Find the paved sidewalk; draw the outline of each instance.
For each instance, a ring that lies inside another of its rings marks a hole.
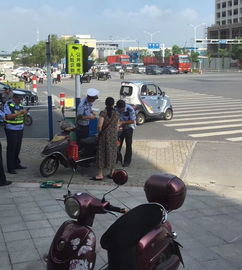
[[[242,268],[242,183],[242,168],[240,164],[242,159],[242,145],[233,143],[200,142],[184,141],[134,141],[134,151],[132,167],[128,168],[129,180],[127,184],[107,197],[114,204],[129,207],[133,207],[146,201],[142,183],[153,173],[166,172],[178,175],[186,182],[188,189],[187,197],[183,206],[179,209],[169,214],[169,219],[178,235],[178,240],[185,247],[182,251],[184,258],[186,269],[198,270],[203,269],[237,270]],[[40,152],[48,140],[24,139],[21,155],[23,165],[27,165],[29,169],[19,171],[17,175],[6,174],[9,180],[14,180],[14,185],[0,188],[0,270],[33,270],[45,269],[45,265],[42,260],[43,254],[47,253],[55,232],[62,222],[68,218],[64,210],[62,202],[57,202],[54,198],[61,197],[65,192],[65,188],[53,190],[39,188],[39,182],[46,180],[39,173],[39,166],[41,162]],[[73,179],[75,184],[71,187],[73,191],[87,191],[99,197],[110,188],[111,180],[107,179],[98,183],[87,180],[96,173],[93,168],[80,168]],[[112,215],[97,215],[94,226],[94,230],[99,241],[101,235],[115,219]],[[71,170],[60,167],[56,175],[49,179],[63,179],[67,183],[71,174]],[[98,246],[98,252],[96,269],[100,268],[106,261],[106,253]],[[2,142],[4,151],[6,145],[3,139]]]

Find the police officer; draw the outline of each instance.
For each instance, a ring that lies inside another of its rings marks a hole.
[[[2,146],[0,141],[0,186],[6,186],[11,184],[12,183],[11,181],[7,181],[6,178],[3,165],[2,156]],[[4,112],[1,109],[0,112],[0,119],[3,120],[4,120],[5,116]]]
[[[126,104],[124,100],[119,100],[118,102],[117,100],[116,108],[120,115],[120,130],[119,141],[120,139],[119,153],[120,153],[124,139],[125,139],[126,145],[126,150],[124,158],[123,167],[127,167],[130,165],[132,158],[132,143],[133,131],[135,128],[136,118],[135,111],[131,105],[127,104]]]
[[[89,121],[96,118],[96,116],[92,109],[92,106],[94,102],[98,99],[99,90],[98,90],[94,88],[89,88],[87,91],[87,97],[81,100],[77,110],[77,122],[76,135],[78,144],[80,147],[80,139],[87,138],[89,134]]]
[[[21,104],[22,96],[19,92],[15,91],[13,95],[12,99],[11,99],[5,103],[4,108],[6,126],[5,127],[5,131],[7,139],[7,163],[8,173],[12,174],[16,174],[16,169],[26,169],[27,167],[21,165],[19,157],[22,141],[24,126],[24,117],[27,113],[27,109],[26,111]]]

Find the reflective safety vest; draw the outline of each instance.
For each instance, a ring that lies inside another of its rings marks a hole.
[[[16,125],[20,125],[24,123],[24,115],[21,115],[17,116],[17,117],[13,119],[9,119],[5,121],[8,124]],[[22,105],[20,104],[19,104],[17,109],[16,105],[17,104],[15,104],[10,101],[7,103],[12,114],[15,114],[19,112],[19,111],[24,109]]]

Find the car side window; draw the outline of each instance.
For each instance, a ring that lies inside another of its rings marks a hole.
[[[149,96],[156,96],[157,94],[157,90],[155,85],[147,85],[147,91]]]
[[[141,96],[147,96],[147,86],[145,85],[143,85],[141,89]]]

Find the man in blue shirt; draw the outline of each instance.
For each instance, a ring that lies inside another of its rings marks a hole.
[[[87,138],[89,134],[89,124],[90,120],[92,120],[96,118],[96,116],[92,109],[92,106],[95,101],[98,97],[99,92],[98,90],[93,88],[89,88],[87,91],[87,97],[81,100],[78,107],[77,112],[77,123],[76,132],[77,142],[80,148],[80,140],[84,138]]]
[[[2,156],[2,146],[0,141],[0,186],[6,186],[11,184],[12,183],[11,181],[7,181],[6,178],[3,165]],[[5,116],[4,112],[1,109],[0,111],[0,120],[4,120]]]
[[[124,158],[123,167],[127,167],[130,165],[132,157],[132,144],[133,130],[135,129],[136,117],[135,111],[133,107],[131,105],[127,104],[126,104],[124,100],[119,100],[116,105],[117,111],[119,112],[120,116],[120,127],[121,131],[119,137],[120,142],[119,151],[120,152],[121,150],[124,139],[125,139],[126,145],[126,150]]]
[[[22,96],[15,91],[12,100],[7,101],[4,106],[5,120],[6,124],[5,129],[7,140],[7,163],[8,173],[12,174],[16,174],[16,169],[26,169],[26,167],[21,165],[19,157],[22,141],[24,126],[24,117],[27,113],[27,109],[26,111],[21,104]]]

